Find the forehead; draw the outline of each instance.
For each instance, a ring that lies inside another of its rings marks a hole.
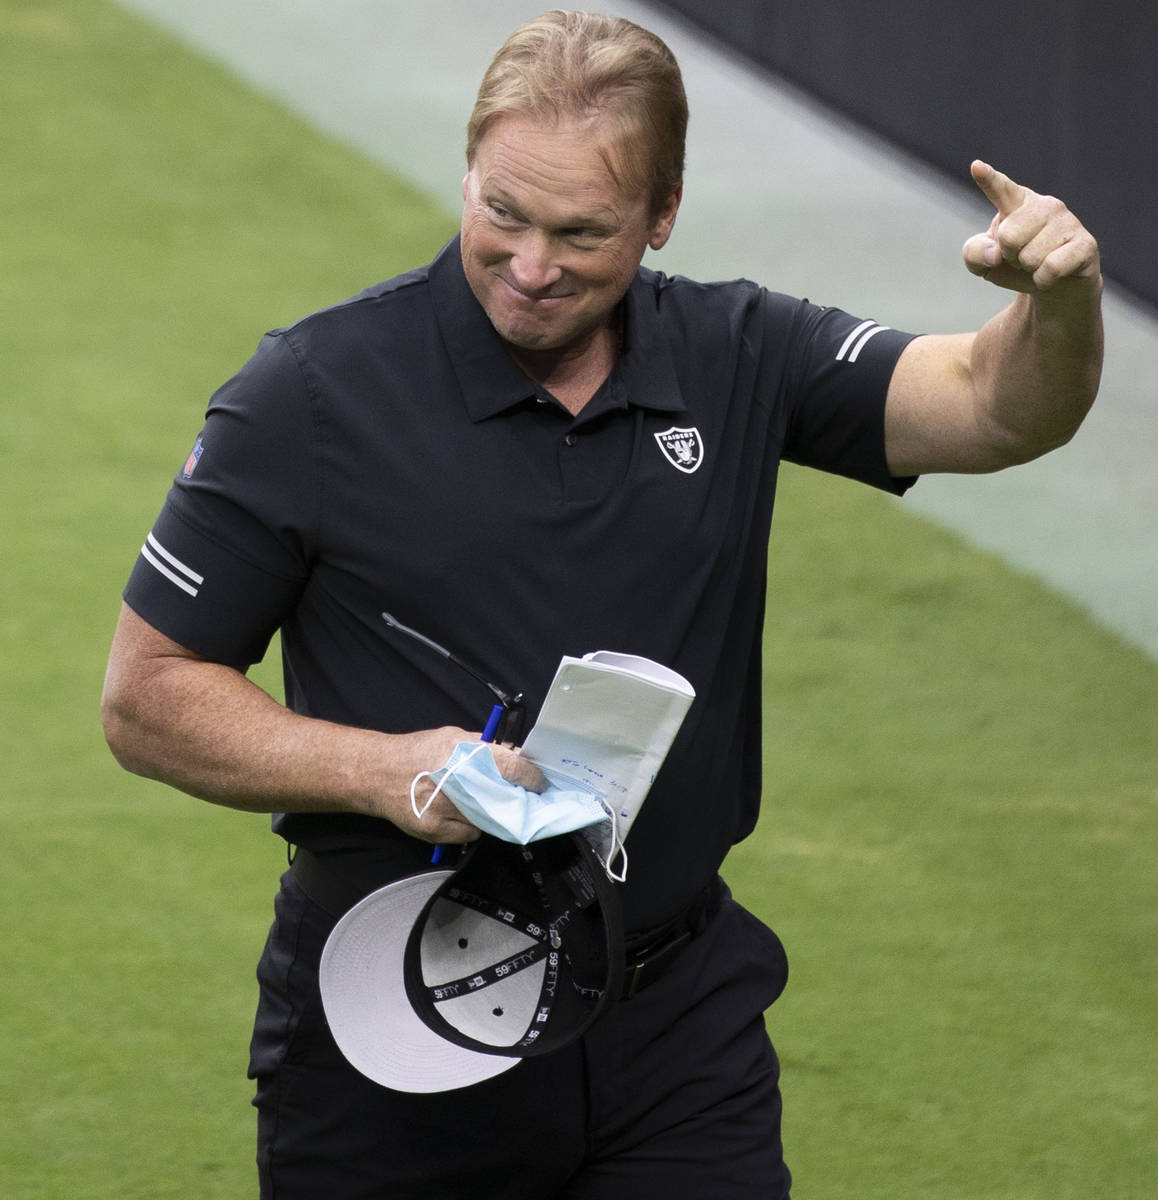
[[[526,116],[510,115],[493,121],[479,141],[471,170],[481,190],[497,192],[507,197],[564,206],[606,207],[621,211],[638,197],[625,185],[619,131],[607,116],[542,120]]]

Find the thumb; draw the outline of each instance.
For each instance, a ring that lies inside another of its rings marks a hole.
[[[548,787],[548,781],[536,765],[516,750],[503,746],[493,746],[495,763],[501,776],[508,781],[536,793],[542,793]]]
[[[986,277],[990,271],[1000,263],[1002,258],[999,245],[989,233],[975,235],[966,241],[962,250],[963,260],[968,271],[976,276]]]

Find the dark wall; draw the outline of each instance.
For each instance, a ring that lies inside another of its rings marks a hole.
[[[665,4],[737,51],[968,186],[968,163],[979,156],[1036,191],[1060,195],[1098,238],[1107,275],[1140,300],[1158,307],[1158,7],[1150,0],[965,0],[955,3],[858,3],[852,0],[669,0]]]

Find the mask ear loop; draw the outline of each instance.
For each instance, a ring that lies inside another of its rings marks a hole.
[[[628,857],[624,842],[619,833],[619,826],[616,812],[605,805],[605,810],[609,813],[611,828],[611,847],[607,859],[603,864],[606,873],[611,882],[625,883],[628,869]],[[618,857],[621,863],[618,873],[612,869],[612,865]]]
[[[446,771],[437,781],[435,788],[423,806],[419,809],[416,793],[417,785],[425,779],[434,780],[437,772],[425,771],[419,772],[410,783],[410,799],[412,811],[417,819],[422,819],[434,801],[442,792],[446,780],[463,767],[477,754],[490,744],[485,742],[480,742],[449,769],[439,768]]]

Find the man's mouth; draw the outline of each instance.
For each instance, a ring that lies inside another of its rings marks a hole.
[[[569,292],[559,292],[550,290],[543,292],[531,292],[521,288],[503,275],[496,276],[518,300],[529,303],[538,303],[565,300],[571,293]]]

